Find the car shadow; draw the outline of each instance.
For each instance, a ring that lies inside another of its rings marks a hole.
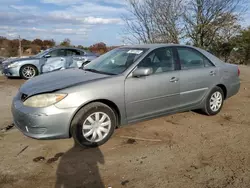
[[[200,109],[195,109],[197,110],[192,110],[193,112],[201,115],[207,115],[204,111]]]
[[[100,176],[98,167],[98,163],[104,164],[104,157],[101,151],[98,147],[94,148],[87,149],[81,148],[75,144],[74,147],[67,151],[62,157],[58,166],[57,173],[56,172],[57,178],[55,188],[103,188],[105,187],[102,181]]]

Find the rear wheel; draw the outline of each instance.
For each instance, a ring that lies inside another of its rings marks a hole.
[[[34,77],[39,74],[38,73],[38,72],[36,67],[32,65],[23,65],[25,66],[21,67],[20,72],[20,76],[24,79],[29,79]]]
[[[212,88],[212,90],[208,96],[206,100],[206,102],[205,106],[204,111],[206,114],[212,116],[210,115],[215,115],[219,113],[223,105],[224,99],[224,95],[223,90],[219,87],[216,86],[213,90]]]
[[[71,133],[75,141],[75,142],[84,147],[95,147],[103,144],[109,140],[109,139],[112,135],[116,126],[116,116],[113,110],[108,106],[104,104],[99,102],[95,102],[88,105],[84,107],[77,113],[72,122],[71,129]]]

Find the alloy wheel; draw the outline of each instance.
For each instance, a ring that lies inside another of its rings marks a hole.
[[[25,78],[29,79],[35,76],[36,75],[36,71],[34,67],[30,66],[26,66],[22,69],[22,73]]]

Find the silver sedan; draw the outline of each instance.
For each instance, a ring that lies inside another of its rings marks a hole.
[[[97,55],[93,53],[81,49],[70,47],[54,47],[56,48],[51,48],[37,54],[26,58],[13,58],[3,61],[2,66],[2,73],[7,77],[20,77],[24,79],[29,79],[40,74],[42,74],[54,71],[79,67],[81,67],[97,57]]]
[[[29,80],[21,86],[19,91],[13,100],[12,111],[15,125],[27,136],[38,139],[70,138],[72,136],[76,142],[83,146],[87,146],[91,147],[103,144],[111,137],[116,127],[160,116],[188,110],[201,109],[208,115],[215,115],[220,112],[223,105],[224,100],[236,94],[240,87],[239,75],[240,73],[238,66],[225,63],[220,60],[213,55],[201,49],[190,46],[166,44],[152,44],[148,45],[124,46],[113,50],[92,61],[82,69],[72,69],[60,71],[38,76]]]

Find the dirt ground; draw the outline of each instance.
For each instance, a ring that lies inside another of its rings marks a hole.
[[[0,188],[14,187],[23,188],[45,188],[49,187],[64,188],[78,188],[82,187],[91,188],[108,187],[117,188],[122,187],[137,188],[190,188],[250,188],[250,86],[250,67],[241,66],[241,88],[239,93],[225,102],[223,109],[219,115],[210,117],[193,112],[187,112],[164,117],[124,127],[117,130],[111,140],[101,147],[92,149],[83,149],[75,147],[72,139],[48,141],[40,141],[31,139],[24,136],[15,128],[0,133]],[[11,101],[23,80],[10,80],[0,77],[0,129],[12,123],[10,109]],[[128,136],[151,139],[159,139],[159,142],[122,139],[121,136]]]

